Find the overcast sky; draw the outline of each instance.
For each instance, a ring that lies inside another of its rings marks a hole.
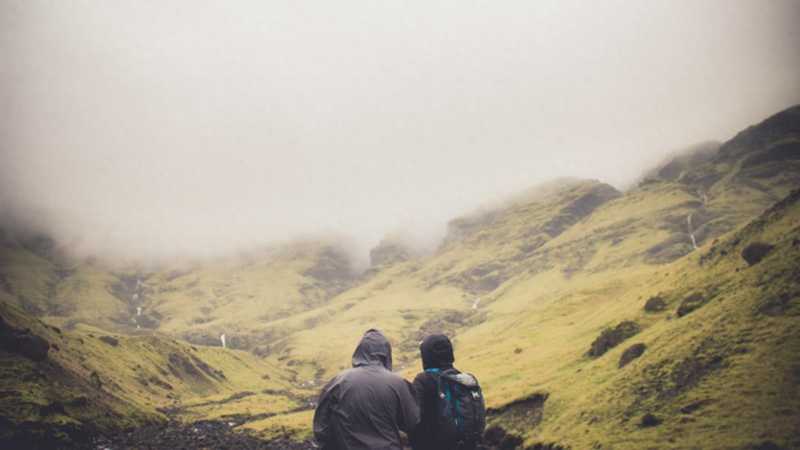
[[[743,128],[800,101],[800,1],[464,1],[66,1],[0,0],[0,201],[7,217],[34,218],[62,240],[82,236],[83,251],[121,251],[134,256],[160,256],[183,252],[202,254],[324,230],[352,235],[366,250],[388,232],[401,230],[432,239],[442,234],[446,220],[475,206],[557,176],[594,177],[622,188],[669,151],[709,139],[726,140]]]

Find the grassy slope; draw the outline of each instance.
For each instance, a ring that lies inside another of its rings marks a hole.
[[[790,162],[774,176],[751,183],[741,163],[754,152],[768,151],[775,142],[768,142],[738,157],[721,157],[698,165],[679,179],[653,180],[607,203],[554,238],[537,232],[567,203],[596,184],[586,183],[515,205],[490,215],[485,221],[471,217],[469,223],[479,222],[476,232],[452,243],[432,257],[396,265],[329,302],[323,315],[330,318],[312,328],[291,334],[278,360],[306,362],[330,375],[347,364],[351,343],[368,327],[378,326],[393,338],[404,374],[410,378],[416,370],[416,345],[421,331],[443,330],[455,335],[460,366],[481,376],[490,406],[499,407],[538,392],[549,393],[542,425],[517,420],[510,413],[493,420],[535,441],[558,441],[581,449],[596,444],[630,449],[671,438],[675,448],[726,446],[767,438],[785,442],[792,434],[786,423],[797,423],[798,411],[782,407],[777,398],[797,400],[797,391],[787,391],[787,382],[764,382],[761,388],[749,388],[736,395],[749,380],[791,376],[791,372],[775,366],[787,364],[797,347],[792,316],[766,319],[748,313],[757,297],[747,271],[734,271],[743,263],[736,253],[712,268],[698,267],[697,258],[725,233],[737,229],[798,185],[796,162]],[[595,361],[583,356],[601,331],[624,320],[636,320],[645,330],[631,342],[643,342],[651,346],[643,357],[623,370],[616,368],[624,344]],[[675,363],[690,367],[708,352],[722,356],[726,367],[709,375],[688,375],[692,385],[670,394],[643,395],[663,378],[669,382]],[[641,310],[646,299],[659,293],[669,299],[672,312],[684,297],[694,292],[713,292],[714,301],[701,311],[677,320],[671,312],[649,316]],[[503,283],[490,292],[475,292],[473,280],[459,276],[477,267],[502,276]],[[715,401],[695,417],[678,416],[676,409],[703,395]],[[699,250],[693,252],[685,220],[689,213],[695,215],[695,227],[707,227],[698,238]],[[644,413],[661,414],[666,420],[662,427],[640,428],[637,422]],[[718,398],[753,406],[748,413],[733,417]],[[757,336],[746,351],[735,346],[741,332]],[[768,260],[751,273],[778,271],[780,261]],[[307,426],[308,416],[281,419],[300,427]],[[784,224],[797,222],[797,209],[790,209]],[[532,243],[542,246],[521,256],[520,248]],[[786,419],[776,420],[770,413],[778,408]],[[477,311],[470,308],[476,298],[482,299]],[[735,298],[724,308],[719,299]],[[752,362],[769,360],[766,369]],[[677,437],[688,429],[691,439]],[[785,279],[787,286],[797,285],[795,279]]]
[[[396,366],[409,379],[418,370],[417,343],[426,332],[443,331],[454,336],[459,366],[480,376],[490,407],[500,410],[490,421],[534,441],[559,442],[576,448],[734,448],[766,438],[788,446],[799,419],[796,358],[798,346],[796,303],[779,315],[757,313],[758,304],[787,290],[790,299],[796,298],[796,248],[788,244],[797,236],[798,208],[794,203],[761,227],[740,228],[800,184],[800,165],[779,146],[800,142],[797,111],[775,117],[738,135],[719,150],[691,160],[692,164],[666,176],[651,178],[623,195],[598,182],[568,180],[523,194],[508,204],[452,221],[450,238],[436,254],[386,266],[358,281],[348,278],[344,261],[324,243],[293,245],[239,260],[176,270],[123,274],[80,266],[65,276],[58,266],[24,249],[4,253],[2,273],[11,289],[0,289],[5,303],[31,304],[53,324],[83,322],[135,334],[128,321],[133,313],[128,293],[113,289],[124,277],[143,277],[141,304],[160,332],[213,345],[223,331],[236,346],[255,350],[264,360],[248,354],[196,346],[211,366],[222,368],[229,380],[207,386],[191,383],[177,387],[170,402],[139,390],[129,357],[121,356],[115,389],[145,411],[179,402],[186,418],[231,416],[245,428],[271,434],[287,429],[308,435],[311,411],[301,410],[306,398],[323,381],[348,364],[352,348],[366,328],[379,327],[394,341]],[[163,370],[172,345],[192,353],[188,346],[158,335],[123,337],[119,353],[152,360],[151,371]],[[633,319],[643,328],[639,334],[596,360],[584,355],[602,329]],[[748,269],[738,255],[743,245],[756,238],[778,245],[778,249],[758,265]],[[712,300],[688,316],[677,318],[674,311],[685,297],[698,291]],[[118,354],[105,344],[72,350],[74,359],[101,360]],[[642,357],[621,369],[616,366],[623,349],[639,341],[649,346]],[[542,416],[513,404],[536,393],[548,393]],[[668,311],[654,314],[642,311],[644,301],[659,294],[669,303]],[[644,428],[637,425],[647,412],[664,420],[660,426]],[[701,407],[692,414],[680,413],[680,408],[702,399]],[[693,251],[687,220],[691,214],[698,249]],[[79,325],[73,333],[84,336],[101,332]],[[74,307],[53,310],[64,298]],[[713,249],[716,257],[699,261]]]
[[[177,407],[176,413],[191,417],[226,414],[225,409],[238,401],[223,401],[237,393],[248,391],[252,393],[248,401],[255,401],[274,412],[282,412],[303,406],[301,399],[280,394],[290,386],[289,380],[280,378],[281,370],[247,352],[188,345],[164,335],[130,336],[109,333],[87,325],[79,325],[72,331],[62,330],[31,318],[16,307],[0,303],[0,313],[6,322],[19,329],[27,329],[48,341],[51,347],[47,360],[38,363],[16,354],[0,351],[0,393],[0,416],[5,420],[0,430],[0,442],[11,434],[29,432],[42,437],[75,436],[90,430],[105,431],[163,419],[162,410]],[[100,338],[116,338],[116,346]]]

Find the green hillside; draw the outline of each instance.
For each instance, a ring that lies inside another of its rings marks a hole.
[[[0,267],[0,314],[18,335],[25,327],[51,344],[47,358],[39,362],[5,349],[0,384],[0,440],[18,434],[74,436],[176,417],[182,420],[225,419],[236,430],[267,437],[286,434],[298,440],[309,436],[314,395],[321,383],[349,364],[352,348],[366,328],[380,327],[394,343],[396,368],[409,379],[420,369],[417,344],[425,334],[442,331],[454,337],[458,367],[479,376],[490,408],[489,443],[499,448],[636,449],[648,448],[701,449],[800,448],[800,305],[800,105],[777,114],[724,142],[697,145],[645,174],[637,186],[623,192],[599,181],[566,179],[536,187],[505,202],[450,221],[446,239],[434,253],[422,255],[388,239],[372,252],[374,266],[356,274],[346,251],[331,240],[284,243],[223,260],[152,268],[108,266],[99,261],[75,261],[48,238],[4,236]]]

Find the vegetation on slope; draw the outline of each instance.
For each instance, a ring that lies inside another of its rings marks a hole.
[[[455,338],[457,365],[481,378],[491,412],[489,440],[499,446],[595,448],[797,448],[798,399],[798,284],[800,153],[800,106],[773,116],[722,144],[704,144],[650,172],[638,186],[624,193],[598,181],[564,180],[525,193],[510,201],[452,221],[447,239],[433,255],[420,255],[387,241],[374,252],[375,267],[356,278],[346,257],[335,245],[323,242],[294,243],[228,261],[154,270],[108,271],[97,264],[63,262],[45,247],[7,240],[0,266],[0,294],[5,318],[60,346],[43,364],[0,352],[16,368],[1,377],[8,393],[18,388],[21,375],[54,367],[31,385],[43,391],[59,369],[79,388],[44,394],[34,399],[3,396],[4,405],[68,403],[67,393],[84,391],[98,394],[96,403],[131,421],[157,420],[167,411],[189,420],[223,418],[241,429],[269,436],[288,432],[298,438],[308,436],[313,394],[326,379],[348,365],[354,343],[367,327],[380,327],[393,341],[398,368],[410,379],[419,368],[417,343],[426,333],[445,332]],[[10,405],[1,413],[17,425],[26,421],[43,429],[54,429],[44,414],[17,416]],[[89,424],[79,410],[64,409],[69,420]],[[228,346],[249,352],[221,348],[220,334],[226,334]],[[49,325],[26,318],[23,310],[43,318]],[[130,424],[112,417],[106,426]],[[99,339],[112,336],[117,346]],[[60,335],[49,326],[64,327]]]

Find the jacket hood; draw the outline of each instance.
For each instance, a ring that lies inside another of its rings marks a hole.
[[[447,336],[440,334],[426,336],[420,345],[421,357],[423,364],[423,369],[430,369],[434,368],[445,369],[451,367],[454,361],[454,357],[452,344]]]
[[[392,361],[391,346],[387,338],[378,330],[374,329],[370,329],[364,335],[353,353],[352,362],[353,367],[357,367],[371,365],[381,365],[388,370],[392,370]]]

